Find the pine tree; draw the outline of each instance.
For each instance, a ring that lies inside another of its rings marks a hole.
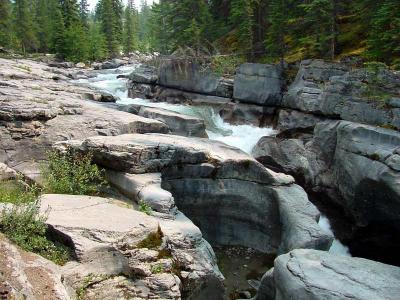
[[[89,32],[88,34],[89,40],[88,59],[92,61],[96,61],[105,59],[107,56],[107,46],[106,39],[101,30],[101,27],[99,23],[95,22],[91,22],[90,24],[89,22]]]
[[[5,47],[7,48],[11,46],[11,42],[12,38],[11,33],[12,28],[11,11],[11,2],[8,0],[1,0],[0,3],[0,45],[1,47]]]
[[[80,0],[79,7],[79,13],[81,22],[87,29],[89,26],[89,5],[87,0]]]
[[[106,39],[107,43],[108,52],[111,57],[115,57],[119,55],[120,50],[120,46],[122,42],[123,37],[122,12],[123,8],[122,4],[120,0],[100,0],[96,8],[96,18],[101,24],[102,31]]]
[[[400,6],[397,0],[385,0],[384,2],[372,17],[372,24],[369,36],[368,43],[369,49],[368,53],[372,59],[379,60],[389,63],[395,58],[400,58]]]
[[[86,32],[83,26],[78,23],[73,23],[70,27],[66,29],[64,37],[63,55],[66,60],[75,62],[86,61],[89,57],[89,45],[87,39]]]
[[[48,52],[51,47],[52,31],[52,27],[51,8],[51,4],[52,0],[48,1],[49,0],[37,0],[36,5],[36,16],[35,18],[37,26],[36,29],[36,33],[39,44],[39,52]]]
[[[62,11],[65,28],[70,28],[68,27],[73,26],[80,21],[79,13],[79,6],[77,2],[77,0],[60,0],[61,9]]]
[[[50,0],[51,24],[51,50],[60,56],[64,56],[65,34],[65,27],[62,13],[60,3],[56,0]]]
[[[133,0],[129,0],[127,5],[125,9],[124,35],[124,54],[128,54],[134,50],[137,49],[138,43],[137,39],[138,31],[138,14],[135,8]]]
[[[33,15],[30,4],[27,0],[15,0],[15,5],[14,20],[15,30],[21,49],[24,54],[28,51],[36,51],[37,49],[38,42],[34,32],[35,27],[34,22],[32,17]]]

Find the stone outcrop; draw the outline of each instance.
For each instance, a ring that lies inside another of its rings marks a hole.
[[[282,98],[283,83],[282,76],[282,70],[278,67],[280,66],[261,64],[244,63],[238,68],[234,83],[234,88],[233,99],[246,103],[251,103],[263,106],[279,106],[281,102]]]
[[[280,256],[275,261],[273,269],[264,275],[256,300],[314,299],[396,299],[400,291],[400,268],[364,259],[333,255],[326,252],[313,250],[295,250],[291,252]]]
[[[6,165],[2,163],[0,163],[0,181],[4,181],[14,179],[16,179],[17,175],[17,172],[14,170],[10,168]]]
[[[123,112],[116,111],[103,105],[85,100],[93,98],[97,92],[86,88],[76,86],[66,81],[67,77],[63,75],[57,75],[58,80],[54,80],[54,69],[50,69],[42,64],[27,60],[15,61],[0,59],[0,162],[5,163],[10,167],[22,172],[34,178],[38,172],[37,163],[46,158],[45,152],[49,150],[54,142],[97,135],[115,135],[125,133],[142,132],[169,132],[168,127],[161,122]]]
[[[321,60],[308,60],[302,62],[296,78],[285,95],[282,102],[282,106],[308,113],[314,114],[356,122],[382,126],[391,126],[395,128],[400,128],[400,111],[397,99],[400,95],[400,75],[388,70],[369,70],[368,68],[351,70],[346,65],[335,63],[328,63]]]
[[[12,243],[2,235],[0,233],[0,263],[1,267],[0,276],[0,298],[5,299],[47,299],[62,300],[73,299],[75,293],[73,289],[62,281],[62,273],[60,267],[38,255],[24,251]]]
[[[79,150],[92,152],[96,163],[107,169],[118,172],[133,174],[140,174],[160,172],[162,176],[162,188],[172,193],[177,208],[189,216],[192,221],[200,227],[206,239],[213,244],[246,246],[268,253],[285,252],[295,248],[308,248],[328,249],[333,238],[321,230],[317,224],[319,212],[308,200],[304,190],[293,184],[293,179],[289,176],[275,173],[267,169],[246,154],[237,149],[221,143],[204,139],[152,134],[145,135],[121,135],[117,137],[93,137],[80,142],[74,141],[58,144],[59,148],[69,146]]]
[[[170,130],[173,134],[191,137],[207,137],[206,128],[204,120],[199,118],[182,114],[168,110],[159,108],[148,107],[139,105],[129,105],[121,107],[122,110],[147,118],[157,120],[167,125]]]
[[[64,281],[78,291],[83,299],[182,299],[204,299],[212,295],[213,299],[224,299],[223,277],[219,271],[211,246],[203,239],[200,230],[180,212],[172,219],[162,219],[139,212],[116,200],[85,196],[53,195],[44,195],[41,199],[41,210],[48,213],[47,223],[55,234],[74,250],[77,260],[66,264],[62,269]]]
[[[400,180],[399,161],[400,133],[393,130],[344,121],[326,121],[316,124],[312,139],[292,138],[266,137],[260,140],[253,153],[259,161],[277,171],[283,171],[294,176],[301,182],[315,191],[329,196],[331,200],[342,207],[347,214],[351,216],[358,228],[384,228],[385,233],[373,233],[376,229],[370,229],[371,232],[367,233],[371,237],[375,235],[374,239],[369,239],[369,248],[380,247],[373,252],[382,254],[390,249],[390,253],[397,248],[399,228],[400,194]],[[385,243],[377,237],[382,234],[387,237]]]

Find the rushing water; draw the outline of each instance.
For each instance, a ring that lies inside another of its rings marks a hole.
[[[95,77],[83,80],[78,80],[77,82],[84,85],[88,85],[98,89],[112,94],[118,98],[117,104],[134,104],[165,109],[183,114],[202,118],[205,122],[209,138],[213,140],[217,140],[238,148],[250,154],[253,148],[261,137],[271,135],[275,133],[272,128],[260,128],[249,125],[232,125],[224,121],[211,107],[205,106],[194,106],[156,102],[138,98],[133,99],[128,97],[128,93],[126,85],[126,80],[117,78],[118,75],[125,74],[129,74],[136,66],[128,66],[113,70],[109,70],[101,72]],[[215,249],[221,264],[222,269],[225,269],[226,281],[228,291],[232,292],[238,289],[245,289],[248,284],[246,279],[252,279],[251,274],[257,280],[273,264],[272,260],[266,263],[264,255],[250,255],[246,256],[243,264],[243,255],[231,250],[233,249]],[[330,250],[331,253],[339,255],[350,255],[348,248],[335,239]],[[333,234],[329,221],[325,216],[321,216],[319,224],[325,231]]]
[[[129,74],[136,66],[126,66],[115,70],[109,70],[99,73],[96,77],[86,80],[78,80],[77,82],[81,84],[87,84],[97,89],[111,93],[118,98],[117,104],[139,104],[144,106],[161,108],[180,113],[201,118],[205,120],[208,135],[210,139],[217,140],[238,148],[250,154],[255,145],[261,137],[271,135],[275,132],[272,128],[261,128],[250,125],[232,125],[224,121],[211,107],[205,106],[193,106],[160,102],[154,102],[144,99],[137,98],[133,99],[128,97],[128,92],[126,86],[126,80],[117,78],[118,75],[125,74]]]

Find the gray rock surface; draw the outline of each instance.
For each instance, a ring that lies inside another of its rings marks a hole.
[[[141,65],[135,69],[129,76],[129,79],[131,82],[145,84],[156,84],[156,83],[158,79],[157,73],[157,69],[154,67],[146,65]]]
[[[4,181],[12,179],[16,179],[17,175],[17,172],[14,170],[10,168],[6,165],[2,163],[0,163],[0,181]]]
[[[35,299],[39,300],[44,299],[65,300],[74,299],[75,291],[62,280],[62,273],[60,267],[38,255],[24,251],[12,243],[0,233],[0,263],[1,267],[0,278],[0,294],[3,299]]]
[[[224,80],[218,76],[206,70],[202,70],[198,64],[181,60],[170,60],[160,65],[158,72],[158,84],[165,87],[191,92],[228,98],[232,98],[232,89],[228,86],[231,86],[231,82]]]
[[[87,101],[89,95],[98,94],[94,91],[86,88],[76,86],[64,80],[53,81],[55,74],[46,65],[28,60],[21,60],[17,62],[10,60],[0,59],[0,162],[5,163],[10,167],[34,178],[38,172],[37,163],[46,158],[45,152],[49,150],[54,142],[59,141],[96,135],[114,135],[135,132],[168,132],[167,126],[159,121],[148,119],[123,112],[116,111],[101,104]]]
[[[400,268],[364,259],[344,256],[337,256],[321,251],[300,249],[280,256],[275,260],[273,271],[268,272],[264,277],[256,300],[263,300],[308,299],[312,300],[329,299],[355,299],[359,300],[378,299],[397,299],[400,292]]]
[[[131,112],[143,117],[156,120],[166,124],[169,128],[173,134],[191,137],[207,137],[206,128],[204,120],[199,118],[182,114],[168,110],[159,108],[148,107],[139,105],[129,105],[126,107],[122,108],[122,110]]]
[[[162,188],[172,193],[177,207],[191,218],[202,230],[207,240],[214,244],[229,245],[241,245],[251,247],[267,253],[275,253],[279,250],[287,251],[297,247],[316,247],[320,249],[328,249],[332,237],[326,234],[317,226],[318,212],[308,200],[303,190],[294,184],[290,176],[275,173],[267,169],[243,152],[225,144],[205,139],[165,135],[145,134],[147,135],[121,135],[115,138],[101,137],[90,138],[80,142],[59,143],[58,148],[68,144],[82,151],[89,151],[93,153],[95,162],[108,169],[125,173],[138,174],[162,172]],[[292,232],[293,224],[301,220],[305,223]],[[298,200],[302,203],[296,210],[289,210],[288,206],[295,205]]]
[[[279,66],[262,64],[245,63],[238,68],[234,83],[234,89],[233,98],[240,101],[240,102],[256,104],[264,106],[279,106],[281,102],[283,85],[282,75]]]
[[[289,88],[282,102],[282,106],[308,113],[323,115],[329,117],[339,118],[344,120],[382,126],[390,126],[396,128],[400,128],[400,111],[396,104],[396,100],[400,94],[400,75],[388,70],[382,70],[375,73],[367,69],[359,69],[351,70],[346,65],[335,63],[328,63],[321,60],[308,60],[301,63],[299,72],[295,80]]]
[[[84,299],[107,299],[115,297],[125,299],[180,299],[184,294],[187,299],[204,299],[203,295],[213,295],[214,299],[224,299],[223,277],[216,264],[216,258],[210,245],[204,240],[200,231],[189,219],[179,212],[171,219],[160,219],[134,210],[123,203],[110,199],[85,196],[53,195],[44,195],[41,199],[41,210],[48,213],[47,224],[75,250],[78,261],[70,262],[61,269],[65,282],[83,293]],[[151,242],[148,240],[151,235]]]

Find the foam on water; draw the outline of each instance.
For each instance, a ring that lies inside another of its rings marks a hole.
[[[334,240],[330,249],[329,250],[330,253],[338,255],[351,256],[350,252],[348,247],[342,244],[339,240],[335,239]],[[333,231],[332,231],[330,223],[327,217],[321,214],[320,218],[319,223],[318,223],[321,228],[327,232],[333,235],[334,235]]]

